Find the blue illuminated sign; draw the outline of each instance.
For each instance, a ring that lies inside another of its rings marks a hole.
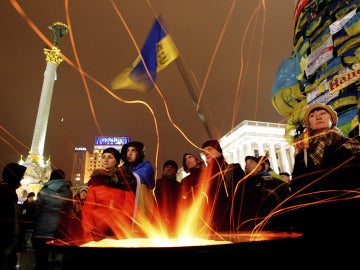
[[[103,137],[95,137],[95,145],[110,145],[121,146],[130,142],[130,137],[107,137],[101,136]]]

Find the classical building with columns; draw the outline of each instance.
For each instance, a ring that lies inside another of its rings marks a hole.
[[[293,169],[295,148],[292,145],[288,143],[285,137],[285,124],[274,123],[244,120],[229,132],[219,139],[220,144],[223,150],[223,154],[228,163],[240,163],[243,168],[245,167],[245,158],[247,155],[260,156],[268,156],[270,161],[271,167],[275,172],[287,172],[291,174]]]

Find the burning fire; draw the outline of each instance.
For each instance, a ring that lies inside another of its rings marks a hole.
[[[143,247],[147,248],[154,247],[188,247],[222,245],[227,245],[236,243],[247,242],[267,241],[271,240],[284,239],[297,238],[303,235],[299,233],[289,232],[274,232],[266,231],[256,233],[246,232],[231,234],[222,234],[211,237],[209,237],[214,239],[208,239],[188,236],[176,238],[137,238],[119,239],[121,240],[107,238],[99,241],[91,241],[80,245],[80,247],[101,248],[138,248]]]
[[[184,237],[180,238],[134,238],[117,240],[113,239],[104,239],[100,241],[91,241],[80,246],[83,247],[125,247],[129,248],[134,247],[134,248],[141,247],[168,247],[191,246],[217,245],[231,244],[233,242],[227,241],[223,241],[209,240],[200,238],[192,237]]]

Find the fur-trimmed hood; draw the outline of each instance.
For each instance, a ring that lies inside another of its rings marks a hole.
[[[136,190],[137,182],[133,175],[128,172],[126,172],[120,168],[114,168],[113,170],[109,171],[107,171],[103,169],[98,169],[94,170],[88,183],[89,186],[94,185],[94,186],[105,185],[110,187],[117,188],[124,190],[130,190],[134,191]]]

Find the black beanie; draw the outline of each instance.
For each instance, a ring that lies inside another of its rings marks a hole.
[[[175,171],[178,171],[178,167],[177,163],[173,160],[168,160],[164,163],[163,168],[163,169],[167,166],[171,165],[172,166],[177,170]]]
[[[257,163],[259,163],[259,158],[258,158],[254,156],[246,156],[245,159],[245,161],[250,160],[248,159],[255,161]]]
[[[135,147],[139,154],[139,156],[135,162],[131,165],[136,165],[140,163],[144,160],[145,154],[145,147],[143,143],[139,141],[131,141],[123,146],[121,150],[121,155],[123,160],[125,164],[128,164],[127,157],[127,151],[129,147]]]
[[[18,188],[20,182],[24,176],[25,173],[27,168],[24,166],[17,163],[8,163],[4,168],[2,172],[2,175],[3,181],[8,183],[14,188]]]
[[[59,169],[56,169],[51,172],[49,180],[53,180],[57,179],[55,180],[61,179],[65,179],[65,174],[63,170]]]
[[[132,141],[128,143],[127,146],[127,147],[131,147],[129,146],[136,148],[137,150],[140,154],[140,155],[144,156],[145,148],[143,143],[139,141]]]
[[[106,153],[110,153],[111,154],[115,157],[117,164],[120,164],[121,156],[120,152],[116,149],[112,147],[108,147],[110,148],[105,148],[107,149],[103,150],[102,154]]]
[[[207,147],[212,147],[218,151],[218,152],[222,154],[222,152],[223,154],[222,149],[218,141],[219,140],[209,140],[205,142],[204,142],[202,146],[202,150],[203,149]]]

